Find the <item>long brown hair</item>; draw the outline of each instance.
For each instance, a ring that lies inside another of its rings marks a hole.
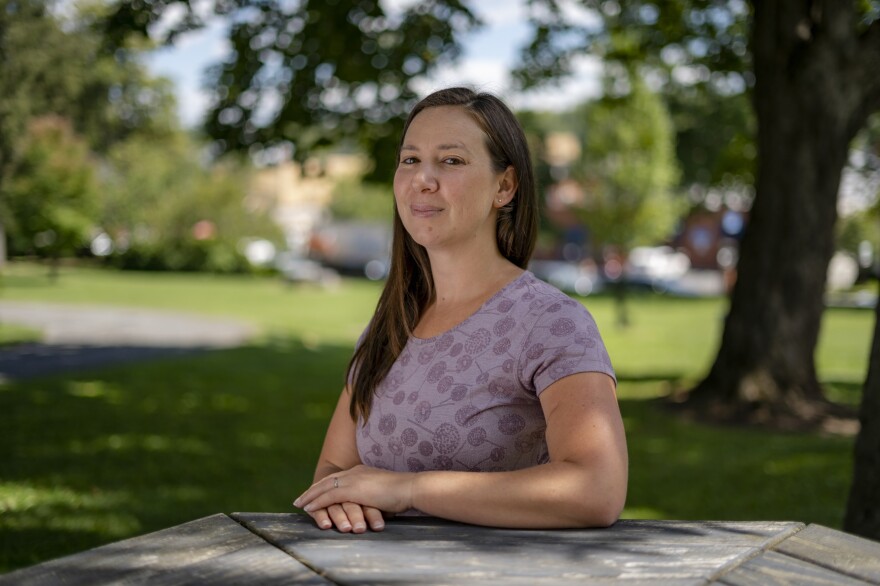
[[[406,231],[395,205],[390,271],[374,315],[348,366],[347,377],[352,389],[350,412],[353,419],[368,419],[374,393],[404,348],[423,312],[434,299],[435,294],[430,262],[425,248],[415,242]],[[525,135],[515,116],[503,102],[492,94],[475,92],[469,88],[457,87],[436,91],[420,101],[409,114],[398,147],[398,155],[407,131],[414,118],[425,109],[442,106],[459,106],[464,108],[484,132],[494,171],[501,172],[511,166],[515,169],[518,182],[517,190],[512,200],[498,210],[496,228],[496,241],[501,254],[519,267],[526,268],[537,237],[538,209],[532,164]]]

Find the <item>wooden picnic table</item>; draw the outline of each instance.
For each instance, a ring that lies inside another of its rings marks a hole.
[[[0,576],[0,585],[61,584],[69,585],[132,584],[298,584],[317,585],[340,584],[491,584],[508,585],[609,583],[666,585],[693,584],[759,585],[786,584],[880,584],[880,544],[825,527],[794,522],[715,522],[622,520],[609,529],[567,530],[515,530],[478,527],[430,518],[396,518],[388,521],[384,532],[354,535],[316,529],[310,518],[300,514],[238,513],[213,515],[161,531],[103,546]]]

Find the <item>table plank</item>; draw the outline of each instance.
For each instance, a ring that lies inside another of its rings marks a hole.
[[[880,543],[819,525],[811,524],[805,529],[779,543],[774,549],[785,554],[876,584],[880,584]]]
[[[232,516],[262,537],[337,582],[348,584],[410,583],[415,584],[482,584],[501,581],[506,584],[529,584],[624,580],[629,584],[703,584],[722,568],[737,565],[802,528],[801,523],[759,522],[746,523],[730,522],[620,521],[610,529],[558,530],[549,531],[497,529],[460,524],[431,518],[398,518],[389,520],[384,532],[355,535],[317,529],[309,517],[295,514],[236,513]]]
[[[224,514],[217,514],[167,529],[88,550],[0,576],[0,586],[24,586],[62,583],[69,586],[112,584],[128,585],[145,584],[169,585],[204,584],[259,584],[282,585],[290,584],[325,585],[329,583],[308,568],[251,532]]]
[[[734,569],[720,577],[717,583],[727,586],[779,586],[786,585],[809,586],[863,586],[871,583],[847,576],[804,560],[799,559],[772,551],[768,551],[738,566]]]

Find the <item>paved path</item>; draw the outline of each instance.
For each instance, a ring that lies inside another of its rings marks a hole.
[[[17,345],[0,350],[0,380],[20,379],[103,366],[113,364],[206,350],[240,346],[257,333],[256,327],[246,322],[223,318],[213,318],[182,313],[134,308],[0,301],[0,328],[4,323],[20,325],[43,331],[42,342]]]

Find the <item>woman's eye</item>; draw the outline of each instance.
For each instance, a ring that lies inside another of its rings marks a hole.
[[[405,157],[407,158],[403,158],[400,162],[400,164],[409,165],[414,164],[417,160],[413,157]]]
[[[462,163],[460,159],[452,157],[449,157],[443,160],[447,164],[454,165],[458,165]]]

